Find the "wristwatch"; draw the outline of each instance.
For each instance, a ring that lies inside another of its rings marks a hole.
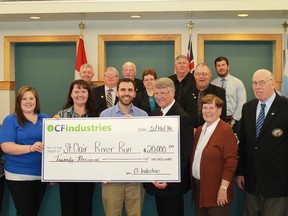
[[[236,120],[232,118],[229,124],[234,125],[236,122]]]

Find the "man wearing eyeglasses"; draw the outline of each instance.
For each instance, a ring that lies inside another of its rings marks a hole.
[[[244,216],[286,216],[285,211],[288,205],[288,113],[288,99],[280,96],[275,93],[275,81],[271,72],[265,69],[260,69],[255,72],[252,78],[252,87],[256,99],[251,100],[245,104],[242,109],[242,113],[239,148],[239,154],[240,158],[236,172],[236,181],[238,188],[245,191],[244,195],[245,199],[244,204]]]
[[[160,108],[155,109],[152,115],[162,115],[166,116],[173,115],[180,115],[180,149],[181,159],[180,163],[181,173],[181,182],[177,183],[158,182],[150,183],[145,183],[144,186],[148,193],[155,196],[157,210],[158,216],[184,216],[184,195],[189,189],[191,184],[189,170],[190,162],[190,155],[192,147],[193,137],[193,125],[190,117],[182,108],[174,98],[175,91],[175,87],[173,81],[168,78],[161,78],[155,81],[155,85],[154,96],[156,101]],[[159,141],[161,145],[161,138]]]
[[[116,68],[112,67],[109,67],[105,69],[103,78],[104,82],[104,85],[102,85],[93,89],[94,96],[95,98],[98,115],[104,110],[114,105],[118,102],[118,98],[116,97],[117,85],[117,84],[119,80],[119,74]]]
[[[216,71],[218,75],[218,77],[211,82],[213,84],[217,86],[225,89],[226,93],[227,110],[226,117],[225,121],[230,124],[234,131],[239,137],[240,125],[241,113],[243,104],[246,102],[246,92],[245,87],[242,81],[234,76],[231,75],[229,69],[230,71],[229,61],[226,57],[222,56],[216,58],[214,62]]]
[[[206,63],[199,63],[196,67],[194,72],[194,76],[196,81],[196,85],[192,87],[186,95],[185,98],[185,110],[191,117],[195,128],[199,127],[199,126],[204,124],[204,120],[202,116],[202,112],[201,101],[204,96],[208,94],[213,94],[217,96],[223,100],[224,102],[224,106],[222,110],[221,116],[221,119],[225,120],[226,114],[226,102],[225,91],[224,89],[214,85],[210,83],[211,78],[212,76],[210,68]]]

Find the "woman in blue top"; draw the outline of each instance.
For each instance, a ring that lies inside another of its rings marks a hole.
[[[42,124],[43,118],[48,118],[48,115],[40,113],[40,108],[39,97],[36,91],[36,89],[30,86],[24,86],[19,89],[16,99],[14,114],[9,115],[4,119],[1,132],[0,141],[2,149],[6,154],[5,159],[5,176],[9,190],[11,194],[17,211],[17,215],[26,216],[37,216],[46,187],[46,183],[41,182],[41,162],[43,145],[42,142]]]
[[[0,146],[0,211],[1,213],[3,199],[4,189],[5,180],[4,171],[4,167],[3,152]],[[1,124],[0,126],[0,134],[1,132]]]

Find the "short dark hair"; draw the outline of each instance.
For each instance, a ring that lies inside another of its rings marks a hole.
[[[119,87],[120,83],[125,82],[129,83],[130,81],[133,85],[134,89],[135,92],[136,90],[136,86],[134,81],[129,78],[122,78],[121,80],[120,78],[117,84],[117,90],[119,90]]]
[[[215,67],[216,67],[216,63],[220,61],[223,61],[224,60],[229,67],[229,61],[226,57],[222,56],[220,56],[216,58],[214,62]]]

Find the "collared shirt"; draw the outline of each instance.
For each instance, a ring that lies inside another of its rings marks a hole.
[[[43,118],[49,118],[48,114],[38,113],[37,112],[38,118],[35,124],[29,121],[25,121],[24,127],[20,125],[17,118],[15,114],[8,115],[4,120],[1,130],[0,139],[0,143],[12,142],[21,145],[30,145],[36,142],[42,142],[42,134]],[[42,154],[38,152],[30,152],[30,153],[18,155],[15,155],[7,153],[5,156],[5,171],[6,179],[11,180],[39,180],[41,177],[41,168]]]
[[[4,161],[2,157],[3,157],[3,152],[1,148],[0,149],[0,179],[4,174]]]
[[[75,118],[84,117],[88,117],[88,115],[86,112],[84,115],[80,116],[75,112],[73,104],[72,106],[64,110],[59,111],[57,114],[60,115],[61,118]]]
[[[161,107],[162,114],[163,112],[163,115],[164,117],[173,105],[175,102],[175,98],[172,103],[167,106],[167,107],[163,109]]]
[[[202,154],[204,149],[209,141],[210,138],[214,131],[220,120],[220,118],[217,119],[217,120],[208,127],[207,128],[207,123],[205,122],[202,128],[202,130],[196,147],[194,157],[192,168],[193,177],[196,179],[200,180],[200,169]]]
[[[265,108],[265,117],[266,117],[269,110],[276,96],[276,95],[275,91],[272,96],[265,102],[258,101],[258,103],[256,113],[256,122],[261,109],[261,104],[264,103],[265,103],[266,107]]]
[[[242,81],[239,79],[229,74],[225,78],[225,84],[224,84],[226,92],[226,99],[227,109],[226,116],[232,116],[235,120],[239,121],[241,118],[241,113],[243,104],[246,103],[247,98],[246,97],[246,92],[245,87]],[[223,86],[222,85],[222,77],[218,77],[211,82],[211,83],[219,87]]]
[[[116,86],[113,88],[108,88],[105,84],[104,89],[105,87],[105,97],[107,98],[108,91],[109,89],[113,89],[113,91],[111,91],[112,96],[112,100],[113,104],[112,102],[113,106],[115,104],[116,96],[117,87]]]
[[[120,110],[119,105],[119,101],[117,104],[111,107],[106,109],[100,113],[100,117],[122,117],[127,114],[125,113],[124,113]],[[143,110],[137,107],[132,104],[132,105],[128,113],[129,114],[133,116],[148,116],[148,114]]]

